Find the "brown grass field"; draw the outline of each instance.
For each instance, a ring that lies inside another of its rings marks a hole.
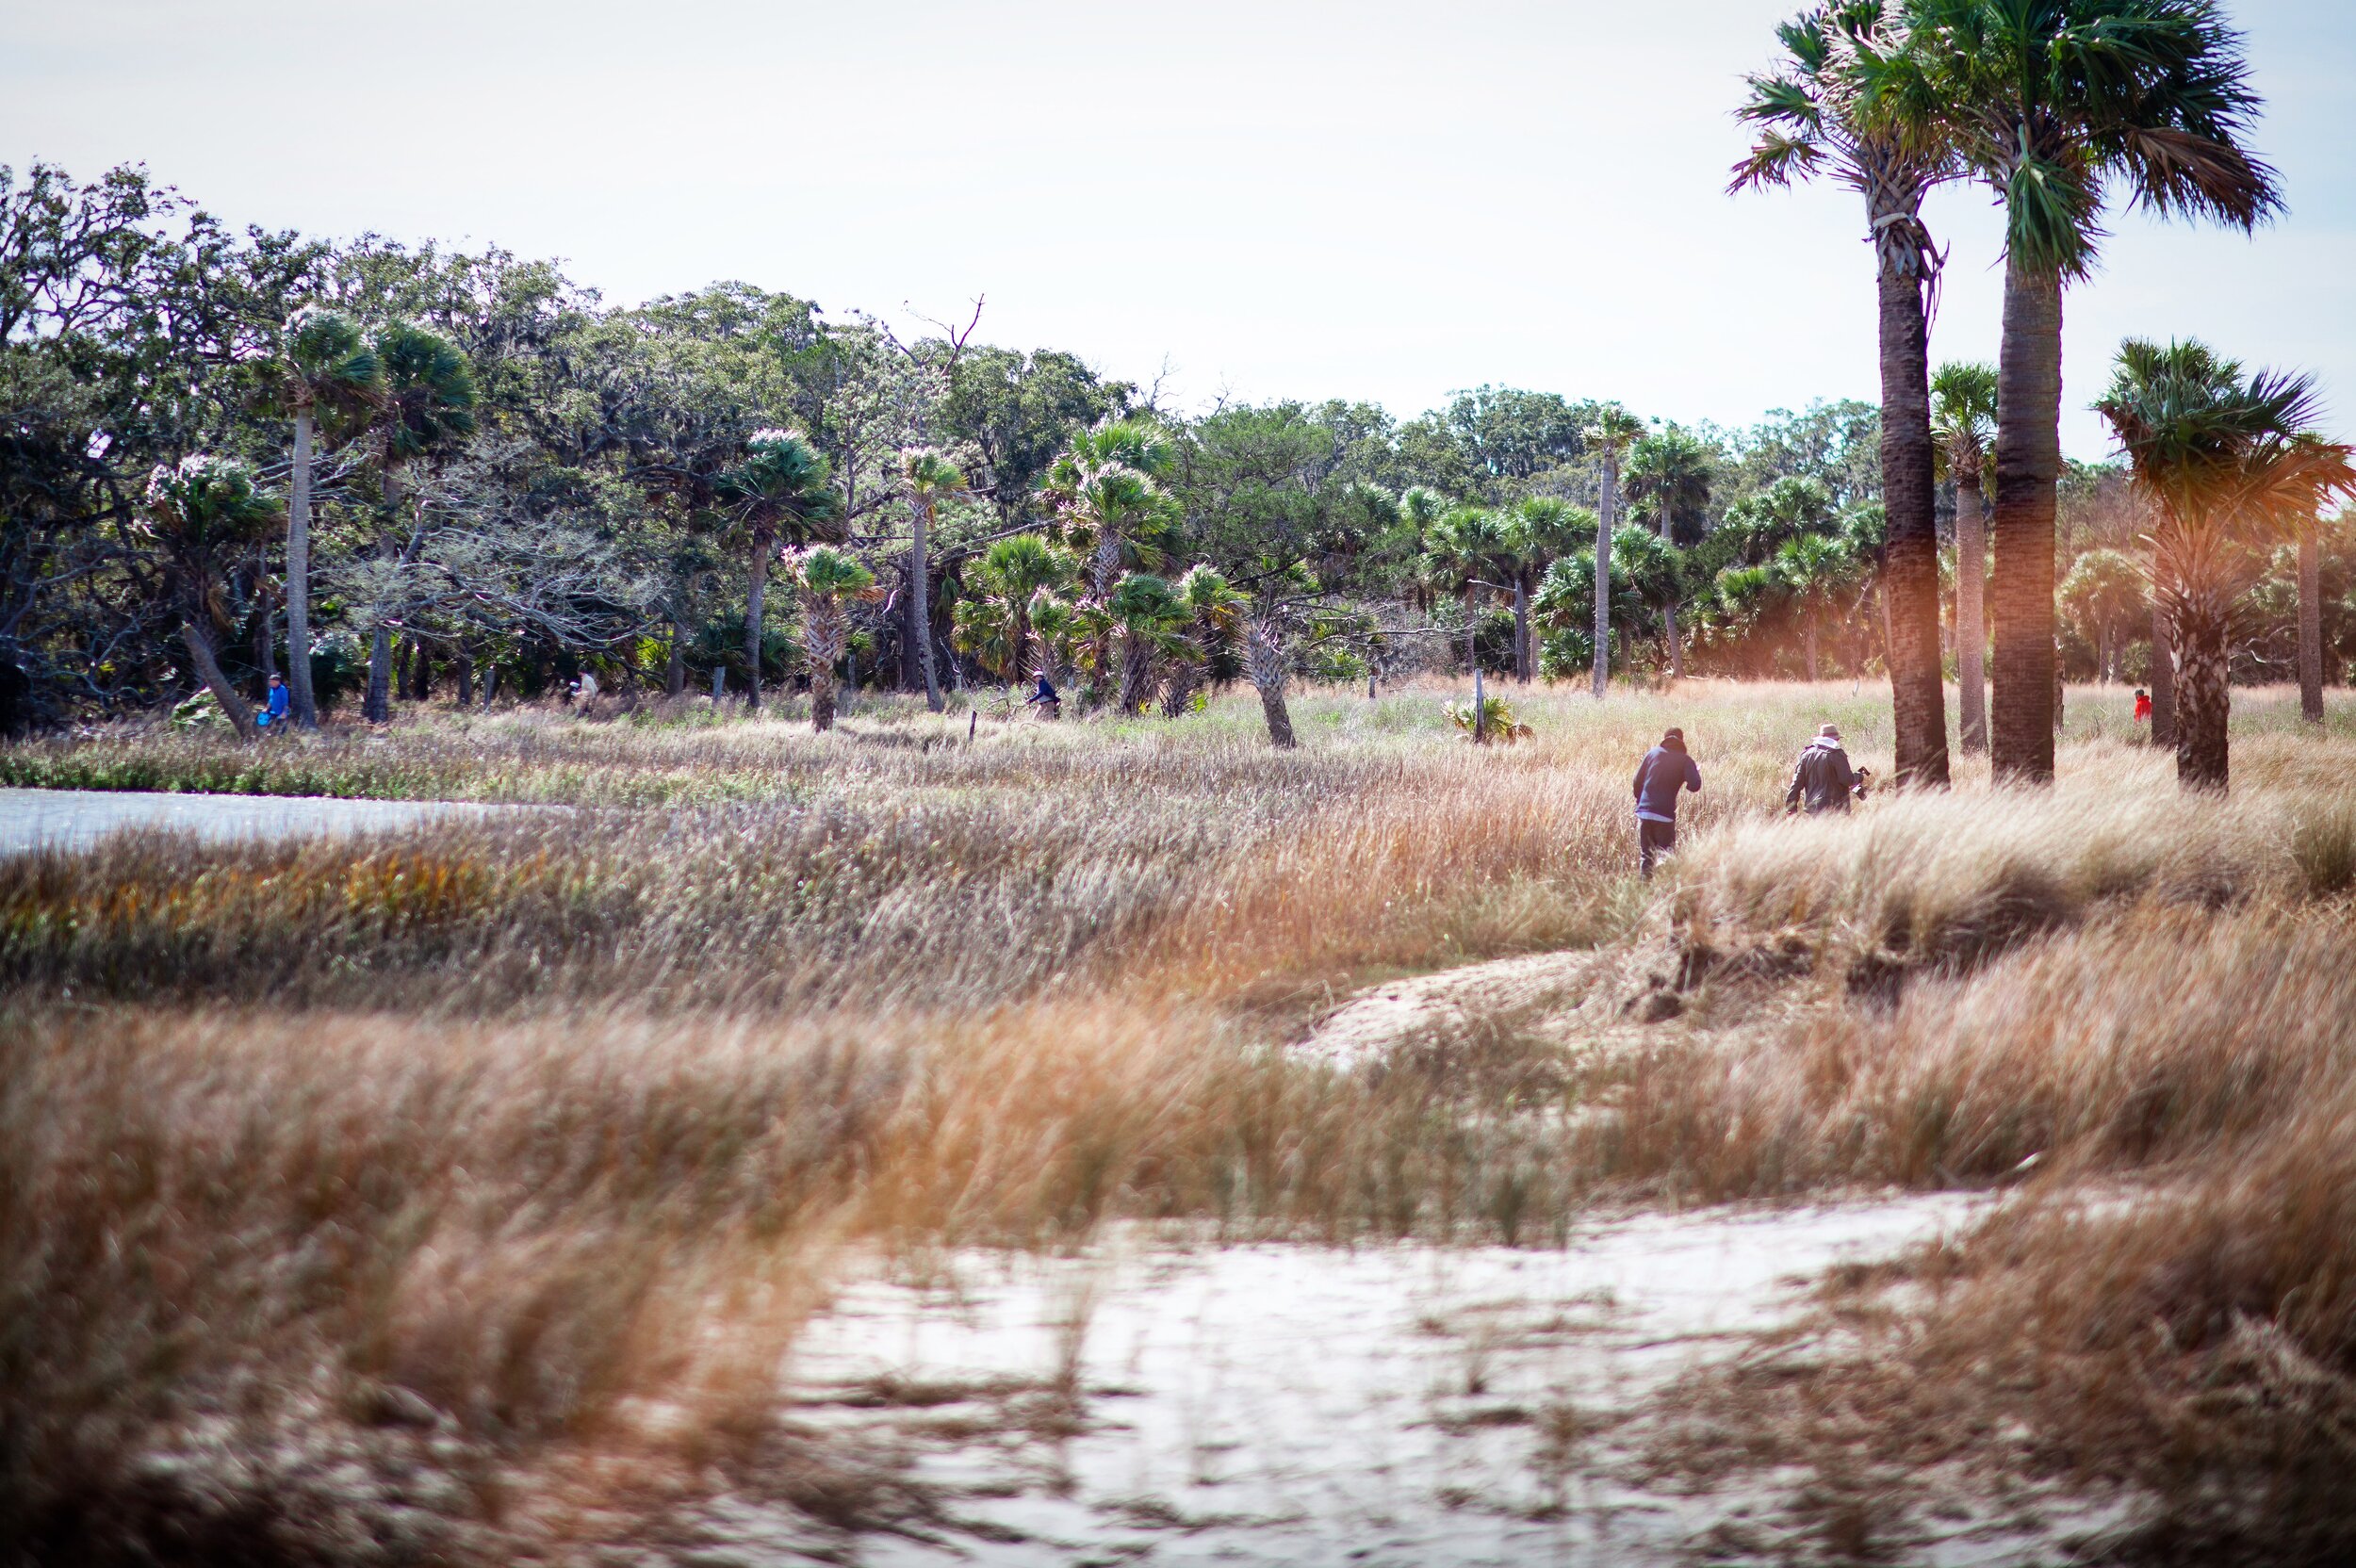
[[[384,737],[341,733],[253,749],[185,735],[105,735],[0,753],[0,782],[505,799],[549,808],[402,837],[213,848],[157,835],[0,863],[0,1544],[27,1563],[624,1561],[660,1556],[715,1491],[761,1495],[830,1528],[899,1528],[932,1506],[908,1475],[778,1420],[776,1368],[845,1258],[963,1247],[1081,1249],[1110,1223],[1174,1224],[1228,1240],[1560,1243],[1583,1212],[1950,1188],[2010,1193],[1967,1235],[1824,1285],[1806,1334],[1693,1380],[1648,1429],[1649,1462],[1686,1485],[1798,1465],[1822,1556],[1863,1558],[1921,1474],[2034,1475],[2136,1500],[2130,1524],[2085,1554],[2136,1560],[2348,1561],[2356,1547],[2356,706],[2303,731],[2294,692],[2237,691],[2233,797],[2184,798],[2113,689],[2072,691],[2057,788],[1994,793],[1979,762],[1949,795],[1871,799],[1852,818],[1790,823],[1775,815],[1792,753],[1824,717],[1878,771],[1889,759],[1886,693],[1696,682],[1604,703],[1543,689],[1515,703],[1534,741],[1476,750],[1445,725],[1438,688],[1297,697],[1301,751],[1269,752],[1248,693],[1182,720],[1018,723],[871,700],[830,737],[687,709],[596,722],[547,712],[415,715]],[[1569,1041],[1502,1012],[1354,1072],[1281,1049],[1359,988],[1403,974],[1565,948],[1590,952],[1612,1022]],[[1710,787],[1687,810],[1685,851],[1650,889],[1634,879],[1628,776],[1665,723],[1683,725]]]

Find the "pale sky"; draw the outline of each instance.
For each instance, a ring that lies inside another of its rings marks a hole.
[[[1219,396],[1373,399],[1405,417],[1483,382],[1621,400],[1645,415],[1746,424],[1772,407],[1876,394],[1873,291],[1858,202],[1839,189],[1726,198],[1740,74],[1773,57],[1773,24],[1800,0],[1460,0],[1451,7],[1216,0],[1173,8],[877,0],[831,7],[746,0],[410,0],[392,6],[277,0],[0,0],[0,162],[58,161],[80,178],[137,159],[232,222],[509,246],[627,302],[729,277],[893,318],[960,316],[985,294],[985,340],[1074,351],[1107,373],[1149,384],[1167,361],[1177,407]],[[2283,172],[2291,214],[2254,238],[2119,215],[2102,273],[2068,302],[2065,442],[2074,456],[2104,452],[2091,400],[2121,335],[2198,335],[2248,361],[2318,371],[2343,438],[2356,424],[2356,7],[2344,0],[2229,0],[2270,108],[2256,145]],[[2000,291],[1995,215],[1976,187],[1937,196],[1930,217],[1954,253],[1933,354],[1993,359]]]

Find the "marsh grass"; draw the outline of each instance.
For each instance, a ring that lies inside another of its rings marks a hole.
[[[1906,1343],[1974,1365],[1965,1332],[2038,1313],[2054,1399],[2016,1401],[2053,1445],[2142,1442],[2160,1410],[2068,1393],[2150,1379],[2148,1323],[2170,1323],[2175,1386],[2269,1405],[2251,1333],[2336,1378],[2356,1375],[2340,1297],[2356,1271],[2356,1168],[2325,1146],[2355,1092],[2348,741],[2299,736],[2271,697],[2243,703],[2233,802],[2180,798],[2165,761],[2105,729],[2123,698],[2075,696],[2060,790],[1993,795],[1980,776],[1945,799],[1877,799],[1844,822],[1773,822],[1793,739],[1827,712],[1876,761],[1872,693],[1701,687],[1662,698],[1530,698],[1532,743],[1478,751],[1447,733],[1435,692],[1301,702],[1301,752],[1268,752],[1239,702],[1177,722],[982,727],[868,710],[825,739],[769,725],[501,717],[319,743],[448,793],[574,802],[576,811],[368,839],[221,849],[153,834],[0,865],[0,1532],[37,1560],[145,1560],[158,1541],[235,1541],[251,1561],[483,1560],[693,1536],[714,1486],[781,1497],[816,1531],[920,1527],[931,1503],[887,1461],[826,1444],[780,1413],[774,1369],[845,1259],[967,1246],[1078,1247],[1109,1221],[1175,1222],[1216,1238],[1563,1240],[1585,1207],[2021,1183],[2038,1206],[1954,1253]],[[1371,1072],[1339,1072],[1279,1047],[1366,979],[1564,945],[1592,945],[1626,988],[1681,1000],[1611,1028],[1636,1048],[1593,1051],[1500,1016],[1411,1042]],[[1672,873],[1648,895],[1633,883],[1626,776],[1667,722],[1685,726],[1709,780]],[[2194,1210],[2084,1209],[2069,1198],[2154,1182]],[[1967,1414],[1969,1379],[1923,1376],[1922,1396]],[[167,740],[166,773],[215,752]],[[1770,1421],[1756,1451],[1800,1453]]]

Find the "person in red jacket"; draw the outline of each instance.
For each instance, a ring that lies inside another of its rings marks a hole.
[[[2137,688],[2135,693],[2134,714],[2134,722],[2140,726],[2151,721],[2153,710],[2151,699],[2145,689]]]

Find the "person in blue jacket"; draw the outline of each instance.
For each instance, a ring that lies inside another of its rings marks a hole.
[[[1700,792],[1703,784],[1698,767],[1688,753],[1681,728],[1666,729],[1660,743],[1645,754],[1636,773],[1633,789],[1638,825],[1640,875],[1649,881],[1659,858],[1675,851],[1677,813],[1681,792]]]
[[[258,716],[258,724],[265,728],[284,726],[288,719],[290,694],[280,674],[272,672],[268,678],[267,701],[264,710]]]

